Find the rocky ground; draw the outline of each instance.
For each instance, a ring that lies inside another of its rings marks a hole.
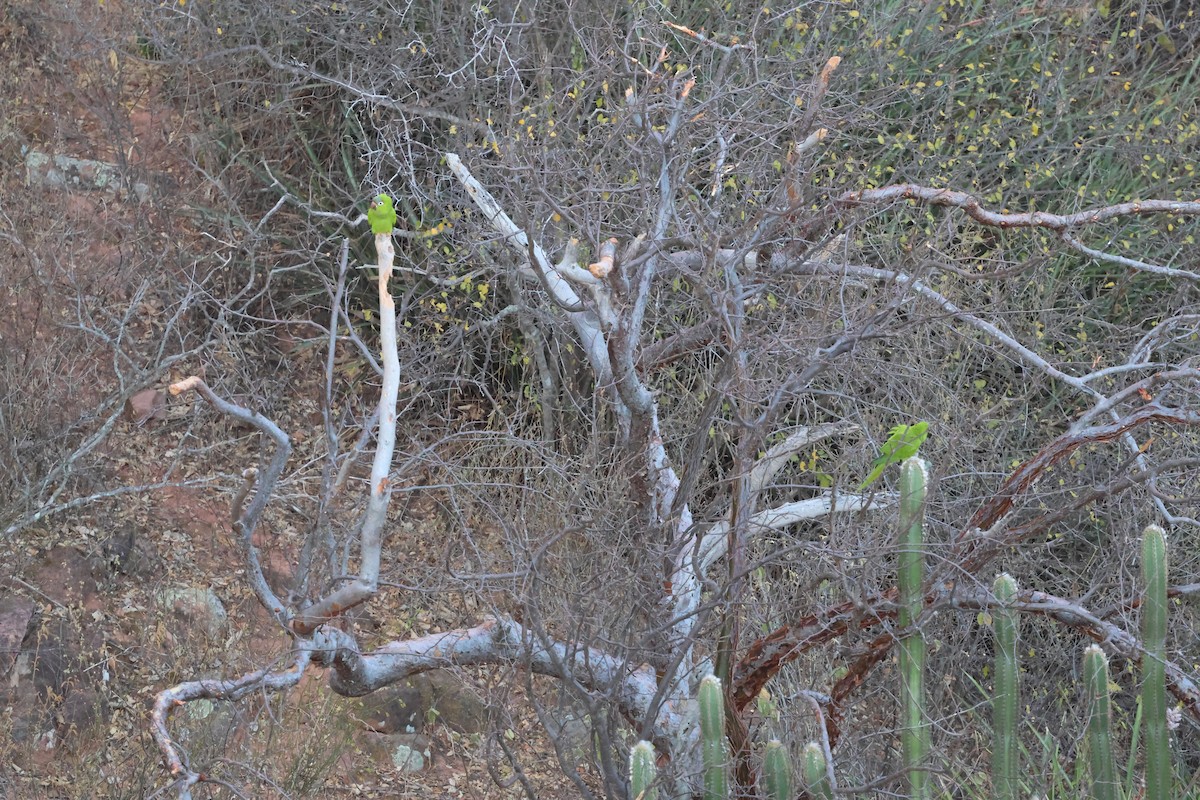
[[[166,785],[168,777],[147,733],[148,709],[156,692],[182,679],[238,676],[285,656],[288,646],[240,580],[228,520],[229,499],[242,465],[257,458],[259,444],[242,433],[193,462],[181,456],[186,444],[217,420],[188,400],[167,400],[165,385],[196,365],[184,360],[132,399],[70,487],[78,495],[166,481],[174,485],[112,497],[45,518],[0,542],[0,794],[10,798],[145,797]],[[97,422],[89,414],[113,388],[103,346],[75,347],[62,337],[78,328],[82,307],[126,308],[130,337],[151,344],[164,328],[164,298],[129,294],[127,277],[157,267],[144,254],[204,244],[202,231],[186,228],[177,212],[192,176],[180,143],[196,133],[164,98],[161,70],[129,55],[137,48],[118,4],[51,13],[31,1],[0,0],[0,165],[0,231],[7,249],[0,267],[0,340],[27,354],[25,376],[44,376],[38,395],[16,407],[31,441],[58,426]],[[455,797],[576,796],[579,790],[565,778],[543,728],[520,700],[551,688],[512,674],[434,672],[361,701],[333,696],[316,670],[292,694],[227,705],[193,704],[175,716],[174,732],[196,764],[254,797]],[[319,367],[310,351],[285,354],[293,401],[277,419],[301,444],[318,431],[313,409]],[[295,524],[284,511],[268,519],[259,539],[274,577],[285,576],[295,564]],[[591,748],[581,713],[551,704],[549,721],[569,761],[586,762]],[[408,550],[439,552],[439,524],[432,499],[407,508]],[[440,600],[412,616],[417,633],[478,622],[478,611]],[[525,771],[517,777],[492,745],[494,732],[518,753]],[[42,466],[32,461],[7,465],[12,474],[33,477]]]

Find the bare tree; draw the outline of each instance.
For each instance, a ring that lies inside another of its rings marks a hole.
[[[248,585],[290,644],[284,664],[228,679],[187,680],[157,693],[152,732],[181,797],[207,778],[171,731],[173,710],[198,698],[227,700],[294,687],[308,669],[325,668],[331,691],[359,697],[420,672],[488,664],[549,677],[587,710],[598,744],[593,784],[567,771],[583,793],[622,796],[628,741],[648,738],[669,762],[667,784],[678,797],[691,793],[699,774],[694,689],[707,673],[723,678],[739,791],[754,796],[753,704],[767,686],[781,700],[789,731],[839,748],[842,781],[886,787],[896,766],[880,724],[890,683],[878,672],[896,643],[892,491],[856,489],[888,426],[921,418],[933,423],[927,454],[937,470],[926,614],[969,670],[974,613],[993,602],[987,588],[998,560],[1036,585],[1017,607],[1101,642],[1115,657],[1140,659],[1131,597],[1117,579],[1077,580],[1088,558],[1116,569],[1131,559],[1126,539],[1151,512],[1187,542],[1197,526],[1197,278],[1179,243],[1195,232],[1200,200],[1056,197],[1056,211],[1038,211],[994,185],[971,186],[971,166],[928,175],[907,145],[900,169],[851,188],[839,176],[872,169],[845,154],[856,140],[893,131],[890,89],[859,90],[862,75],[815,39],[793,47],[779,30],[833,23],[807,4],[788,11],[692,9],[452,3],[248,19],[230,9],[159,9],[146,22],[161,57],[192,69],[191,109],[253,107],[259,124],[223,128],[220,158],[195,164],[212,194],[245,211],[227,215],[222,242],[257,271],[218,300],[220,318],[248,324],[302,318],[324,347],[320,405],[323,440],[290,582],[275,582],[262,565],[255,534],[273,498],[304,477],[290,462],[291,440],[269,410],[228,398],[253,380],[248,373],[185,378],[171,387],[258,431],[270,450],[233,496],[231,519]],[[437,591],[469,599],[479,612],[429,634],[375,642],[347,622],[395,593],[414,603]],[[1172,293],[1151,315],[1098,313],[1064,263],[1118,269],[1122,282],[1161,281]],[[453,529],[437,563],[418,563],[397,544],[406,533],[395,495],[435,495]],[[361,267],[348,239],[364,197],[385,189],[397,196],[403,230],[375,237],[374,265]],[[1200,716],[1187,620],[1167,666],[1172,689],[1194,721]],[[1171,239],[1133,255],[1121,242],[1136,226],[1169,219]],[[350,351],[377,387],[347,379],[337,363]],[[936,698],[947,720],[957,715],[958,688],[947,683]],[[304,300],[281,311],[280,283]],[[286,247],[270,229],[287,219]],[[1104,517],[1103,542],[1087,539]],[[521,753],[504,753],[519,776]]]

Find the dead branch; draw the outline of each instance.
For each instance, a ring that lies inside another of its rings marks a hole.
[[[205,776],[186,767],[183,758],[167,727],[171,711],[197,699],[232,701],[256,692],[276,692],[295,686],[302,676],[311,658],[309,650],[300,650],[290,668],[283,670],[259,670],[235,679],[226,680],[210,679],[184,682],[158,693],[151,714],[151,734],[171,774],[180,779],[176,789],[183,800],[190,800],[190,786],[203,781]]]
[[[928,205],[958,208],[981,224],[1002,229],[1021,228],[1040,228],[1054,231],[1067,246],[1089,257],[1164,276],[1200,282],[1200,273],[1167,267],[1103,252],[1086,246],[1073,235],[1074,230],[1123,217],[1162,214],[1185,216],[1200,216],[1200,200],[1188,201],[1151,200],[1126,202],[1064,215],[1038,211],[1020,213],[998,212],[985,208],[978,199],[968,193],[913,184],[896,184],[873,189],[846,192],[833,200],[833,206],[848,208],[866,204],[878,204],[901,200],[910,200]]]
[[[247,578],[260,604],[282,625],[286,626],[290,612],[271,589],[264,576],[257,548],[253,543],[253,534],[260,518],[286,466],[291,450],[290,438],[275,423],[260,414],[233,403],[216,394],[199,376],[192,376],[170,385],[169,390],[173,397],[194,390],[219,412],[255,428],[273,440],[276,446],[268,466],[262,474],[249,504],[241,510],[243,499],[235,499],[237,516],[232,525],[241,545],[247,569]],[[250,492],[251,479],[247,478],[243,488]]]
[[[395,252],[389,233],[375,235],[379,271],[378,286],[380,310],[380,347],[383,358],[383,381],[379,403],[379,424],[370,480],[370,493],[360,529],[360,566],[357,578],[318,601],[292,619],[292,629],[300,635],[309,635],[321,624],[370,599],[377,592],[384,531],[391,494],[390,473],[396,438],[396,408],[400,377],[395,303],[389,289],[394,264]]]
[[[1038,211],[1018,213],[997,212],[984,208],[977,198],[965,192],[921,186],[914,184],[896,184],[873,189],[846,192],[833,200],[836,205],[852,207],[857,205],[902,200],[914,200],[930,205],[960,208],[979,223],[1000,228],[1043,228],[1059,232],[1094,224],[1126,216],[1142,216],[1161,214],[1200,216],[1200,200],[1190,202],[1161,200],[1131,201],[1065,215]]]
[[[1195,426],[1200,425],[1200,413],[1179,409],[1169,409],[1155,403],[1134,412],[1113,425],[1095,426],[1080,432],[1064,434],[1019,467],[1005,480],[997,494],[977,511],[968,527],[957,534],[955,554],[931,585],[935,587],[927,597],[927,604],[967,583],[970,576],[978,575],[998,552],[986,536],[978,536],[979,527],[995,528],[1011,510],[1017,498],[1051,466],[1086,444],[1113,440],[1135,428],[1154,422],[1164,422]],[[777,671],[805,651],[855,629],[867,629],[895,617],[894,605],[898,590],[894,587],[860,602],[848,602],[805,617],[795,623],[783,626],[753,643],[737,666],[733,699],[739,709],[749,704]],[[829,717],[836,723],[836,706],[849,697],[887,653],[895,642],[895,632],[889,632],[874,639],[833,693],[834,701]],[[1020,528],[1020,538],[1027,538],[1045,528],[1026,525]],[[863,615],[862,607],[869,609],[869,614]]]
[[[1187,425],[1200,425],[1200,413],[1178,408],[1165,408],[1154,401],[1111,425],[1097,426],[1067,433],[1054,440],[1040,452],[1017,468],[1001,485],[995,495],[975,513],[965,530],[959,534],[957,542],[961,543],[974,531],[987,531],[998,523],[1011,509],[1016,498],[1030,488],[1047,470],[1067,457],[1082,445],[1110,441],[1134,429],[1151,422],[1163,422]]]

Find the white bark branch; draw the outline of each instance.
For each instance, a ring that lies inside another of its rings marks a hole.
[[[1096,260],[1109,262],[1135,270],[1168,277],[1200,282],[1200,273],[1153,264],[1143,261],[1104,252],[1087,246],[1069,233],[1064,230],[1060,235],[1063,241],[1076,250]]]
[[[1080,604],[1037,590],[1021,591],[1017,600],[1005,604],[1015,610],[1048,616],[1059,622],[1087,633],[1106,650],[1133,663],[1139,663],[1146,655],[1145,647],[1138,637],[1121,626],[1109,622]],[[1166,661],[1165,666],[1170,691],[1186,706],[1193,717],[1200,718],[1200,687],[1188,672],[1172,661]],[[961,586],[952,591],[940,593],[936,599],[948,602],[952,607],[971,610],[993,608],[998,606],[994,596],[985,590],[964,590]]]
[[[599,281],[586,270],[575,265],[554,265],[539,244],[530,242],[528,237],[503,210],[496,199],[481,185],[455,153],[445,153],[447,164],[492,226],[503,238],[504,242],[525,258],[532,252],[538,264],[524,266],[524,272],[533,277],[538,277],[535,269],[540,271],[546,288],[556,303],[565,309],[582,308],[581,299],[567,279],[585,285],[599,285]],[[566,312],[584,348],[600,386],[607,387],[612,384],[612,372],[604,336],[594,316],[582,310]]]
[[[793,272],[839,278],[848,275],[859,276],[881,281],[895,281],[913,293],[933,302],[951,316],[984,333],[1015,355],[1020,360],[1051,378],[1060,381],[1097,400],[1102,400],[1104,395],[1092,388],[1082,379],[1064,372],[991,322],[960,308],[947,298],[916,277],[903,272],[860,265],[842,264],[836,265],[809,261],[790,267]]]
[[[166,689],[157,695],[151,714],[151,734],[161,753],[171,774],[177,778],[175,789],[181,800],[191,800],[190,787],[204,780],[203,775],[187,767],[176,743],[171,737],[167,727],[170,713],[188,702],[203,699],[233,701],[255,692],[275,692],[297,685],[311,658],[309,650],[300,650],[290,669],[274,671],[266,669],[253,672],[236,679],[225,680],[215,679],[188,681]]]
[[[760,493],[770,485],[779,471],[791,457],[813,443],[835,435],[844,435],[858,430],[858,425],[842,422],[800,428],[789,435],[786,439],[770,448],[755,464],[750,474],[749,497],[752,504]]]
[[[873,189],[845,192],[833,201],[836,205],[853,206],[864,204],[877,204],[899,200],[913,200],[929,205],[955,207],[961,209],[974,219],[985,225],[1002,228],[1042,228],[1060,232],[1127,216],[1144,216],[1154,214],[1166,214],[1188,216],[1200,216],[1200,201],[1179,201],[1157,200],[1133,201],[1062,215],[1039,211],[1019,213],[999,213],[983,207],[977,198],[965,192],[908,184],[895,184]]]
[[[326,621],[370,599],[377,592],[384,528],[391,494],[389,479],[396,438],[396,406],[400,381],[395,306],[389,287],[394,265],[395,251],[389,234],[377,234],[375,238],[379,270],[378,283],[380,310],[380,334],[383,365],[383,379],[379,404],[379,425],[370,481],[370,493],[360,532],[360,565],[358,577],[296,616],[292,621],[292,630],[306,636]]]
[[[786,528],[797,523],[822,518],[831,514],[881,509],[891,505],[900,497],[895,493],[877,492],[872,496],[849,494],[838,495],[836,499],[828,494],[804,500],[791,502],[753,514],[746,523],[751,537]],[[700,572],[705,572],[719,559],[726,554],[728,546],[729,520],[722,520],[711,527],[698,542],[694,556],[698,561]]]

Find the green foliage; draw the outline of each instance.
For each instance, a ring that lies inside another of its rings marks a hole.
[[[652,743],[645,741],[640,741],[630,750],[630,765],[629,769],[630,783],[630,800],[657,800],[658,792],[655,783],[657,775],[654,749]]]
[[[925,800],[931,795],[926,762],[930,751],[930,734],[926,719],[924,681],[926,645],[923,633],[914,627],[924,607],[924,554],[923,521],[927,488],[927,465],[919,456],[905,460],[901,467],[900,533],[898,566],[900,599],[899,626],[906,631],[899,643],[899,658],[901,685],[900,699],[902,727],[900,733],[905,766],[909,782],[909,797],[913,800]]]
[[[728,761],[724,727],[724,705],[723,692],[720,680],[710,674],[701,680],[698,697],[701,728],[704,794],[705,800],[725,800],[728,796]]]
[[[1112,746],[1108,664],[1106,656],[1098,646],[1090,645],[1084,651],[1083,674],[1089,712],[1088,723],[1092,786],[1092,797],[1096,800],[1118,800],[1118,790]]]
[[[1039,728],[1040,721],[1030,721],[1028,728],[1039,746],[1035,754],[1021,744],[1020,752],[1030,766],[1023,773],[1028,779],[1022,787],[1022,797],[1032,797],[1031,785],[1037,786],[1041,790],[1037,794],[1052,798],[1079,798],[1084,796],[1086,759],[1073,757],[1074,747],[1065,752],[1056,735],[1046,728]]]
[[[1145,713],[1146,735],[1146,800],[1168,800],[1172,795],[1172,776],[1167,719],[1165,675],[1165,641],[1167,629],[1167,564],[1165,534],[1162,528],[1151,524],[1143,531],[1142,568],[1145,593],[1142,611],[1142,632],[1145,651],[1142,661],[1142,694]]]
[[[1019,615],[1009,605],[1017,596],[1017,584],[1009,574],[1003,573],[996,578],[993,589],[998,605],[994,614],[995,646],[995,690],[992,697],[994,746],[993,755],[993,785],[996,800],[1015,800],[1019,795],[1018,773],[1019,769],[1019,750],[1017,738],[1017,718],[1019,706],[1019,666],[1017,648],[1019,625]]]
[[[814,5],[790,12],[775,35],[771,52],[806,63],[833,54],[843,57],[834,84],[851,87],[847,107],[869,109],[841,131],[845,138],[829,147],[812,179],[831,193],[911,181],[970,191],[986,203],[1016,211],[1105,204],[1151,196],[1191,200],[1197,164],[1188,154],[1200,137],[1200,118],[1196,115],[1197,69],[1146,45],[1163,33],[1145,14],[1115,14],[1108,21],[1081,4],[1021,2],[990,5],[974,16],[971,2],[931,4],[902,0],[845,7]],[[1047,267],[1007,283],[1025,307],[1057,307],[1077,291],[1096,317],[1140,324],[1145,302],[1176,294],[1168,279],[1143,274],[1132,278],[1117,265],[1095,261],[1064,250],[1053,237],[1015,236],[961,224],[957,214],[916,208],[854,232],[861,246],[886,250],[895,241],[904,253],[926,243],[980,274],[992,270],[1000,257],[1010,263],[1035,258]],[[1129,219],[1105,233],[1118,253],[1159,263],[1175,261],[1196,236],[1189,225],[1177,238],[1162,235],[1180,227],[1180,219]],[[1078,331],[1049,333],[1067,351],[1079,349]],[[1193,15],[1172,32],[1196,31]],[[1038,320],[1030,317],[1020,323],[1029,333]],[[948,280],[943,292],[962,287]]]

